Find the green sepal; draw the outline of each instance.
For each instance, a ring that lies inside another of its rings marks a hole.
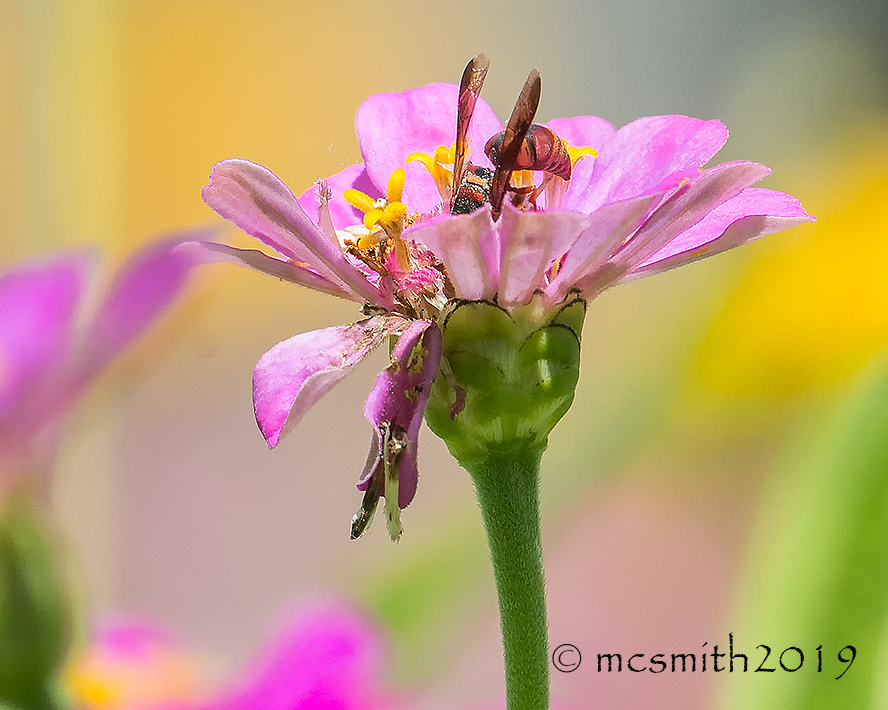
[[[536,298],[531,303],[509,311],[491,302],[479,301],[458,301],[442,320],[443,354],[441,370],[433,386],[425,418],[433,431],[445,441],[452,454],[466,467],[496,451],[508,452],[518,447],[542,452],[552,429],[571,406],[579,374],[580,339],[586,303],[577,299],[559,308],[545,309]]]

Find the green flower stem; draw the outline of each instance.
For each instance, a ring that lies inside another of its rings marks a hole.
[[[504,451],[491,452],[487,458],[467,467],[474,481],[487,535],[497,588],[504,650],[507,710],[549,710],[548,632],[545,597],[545,583],[542,559],[538,489],[541,449],[534,447]]]
[[[447,443],[448,449],[473,477],[488,538],[499,600],[504,650],[508,710],[548,710],[549,685],[547,628],[538,495],[539,465],[550,431],[570,407],[579,375],[580,338],[586,303],[575,299],[554,310],[535,297],[528,304],[508,310],[494,303],[479,301],[455,302],[442,321],[444,362],[432,389],[425,416],[430,428]]]

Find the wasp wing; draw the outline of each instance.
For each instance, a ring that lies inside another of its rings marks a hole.
[[[484,54],[479,54],[468,63],[463,73],[459,89],[455,146],[451,203],[457,191],[462,179],[467,149],[467,135],[474,109],[489,68],[489,61]]]
[[[499,158],[490,189],[490,201],[495,219],[499,216],[504,196],[523,142],[534,119],[539,103],[541,91],[541,81],[538,71],[532,70],[517,100],[505,130],[503,139],[499,152]]]

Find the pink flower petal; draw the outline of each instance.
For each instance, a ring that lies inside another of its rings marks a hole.
[[[151,244],[135,252],[121,267],[83,336],[82,351],[82,377],[90,376],[105,367],[167,310],[186,284],[195,262],[190,255],[175,248],[183,241],[180,236]]]
[[[412,500],[416,491],[418,476],[417,458],[419,430],[432,385],[438,371],[442,348],[441,330],[433,321],[413,321],[400,336],[393,350],[391,364],[380,373],[365,405],[365,416],[374,428],[376,456],[372,453],[357,488],[365,491],[385,452],[380,431],[382,425],[397,427],[404,437],[408,448],[398,456],[398,507],[405,508]]]
[[[386,307],[394,306],[389,299],[378,291],[328,238],[323,235],[301,207],[292,193],[275,175],[263,167],[244,160],[231,159],[216,164],[210,177],[210,182],[203,190],[203,198],[210,207],[248,233],[291,259],[306,264],[329,281],[352,293],[354,300],[365,301]]]
[[[380,196],[374,193],[379,192],[370,180],[364,165],[360,163],[349,167],[325,180],[332,193],[332,199],[328,202],[334,226],[341,231],[350,226],[363,224],[364,213],[350,205],[341,197],[346,189],[355,189],[375,197]],[[317,185],[313,186],[299,197],[298,201],[305,213],[311,216],[316,215],[318,210]]]
[[[404,327],[406,321],[398,315],[375,316],[351,325],[333,327],[301,334],[280,343],[264,354],[255,367],[253,377],[253,400],[258,425],[270,448],[274,447],[285,434],[292,430],[305,413],[334,385],[388,336]]]
[[[369,622],[347,607],[328,603],[304,610],[286,621],[257,657],[240,682],[223,698],[212,703],[206,710],[245,710],[250,709],[275,710],[371,710],[388,706],[381,697],[379,678],[381,674],[382,647],[378,632]]]
[[[421,223],[405,232],[405,238],[413,240],[428,247],[446,266],[451,281],[455,288],[457,297],[469,300],[491,300],[499,287],[500,249],[497,228],[492,220],[489,206],[466,215],[443,215]]]
[[[805,211],[798,200],[787,194],[760,188],[748,188],[715,209],[703,219],[672,240],[637,267],[633,268],[621,281],[626,282],[664,271],[706,257],[714,255],[784,229],[814,220]]]
[[[583,190],[571,190],[565,202],[565,208],[585,212],[591,212],[608,203],[642,196],[662,189],[662,184],[678,173],[683,175],[706,164],[727,140],[727,129],[717,120],[708,121],[676,115],[641,118],[620,129],[603,147],[595,161],[592,176]]]
[[[79,323],[77,312],[90,268],[83,255],[64,257],[42,265],[23,267],[0,279],[0,460],[8,453],[11,463],[0,462],[0,468],[12,471],[11,476],[20,475],[24,468],[46,464],[38,459],[50,456],[58,422],[85,386],[146,329],[169,307],[187,279],[192,261],[187,255],[174,253],[173,248],[179,239],[154,244],[135,253],[121,269],[96,311],[86,323]]]
[[[119,660],[123,661],[136,660],[149,657],[159,650],[169,650],[181,648],[183,644],[172,631],[145,618],[134,616],[107,617],[100,620],[94,633],[93,652],[112,661]]]
[[[579,116],[567,118],[559,118],[548,121],[545,125],[565,140],[572,146],[579,147],[590,147],[599,152],[603,149],[606,142],[614,136],[616,130],[610,122],[602,118],[594,116]]]
[[[617,131],[607,120],[594,116],[579,116],[579,117],[555,119],[544,124],[566,141],[570,146],[579,147],[590,147],[600,153],[605,145]],[[593,169],[596,157],[586,155],[575,164],[567,193],[568,197],[573,192],[579,194],[585,191],[592,177]]]
[[[47,377],[58,373],[63,369],[66,362],[74,318],[90,275],[91,260],[86,253],[61,256],[50,260],[20,265],[0,277],[0,422],[23,417],[26,393],[44,384]]]
[[[649,215],[636,233],[616,250],[599,269],[580,277],[577,284],[585,298],[590,298],[620,281],[628,271],[644,261],[652,254],[703,218],[719,205],[737,195],[748,186],[768,175],[771,171],[766,167],[752,162],[737,162],[720,165],[704,172],[694,181],[683,185],[673,192]]]
[[[649,216],[636,234],[614,256],[614,260],[627,265],[630,269],[643,262],[651,255],[702,219],[718,206],[738,195],[746,188],[770,174],[771,170],[765,166],[753,162],[739,161],[720,165],[705,171],[694,180],[682,186],[671,195]]]
[[[230,262],[293,283],[336,296],[354,300],[356,295],[340,287],[314,272],[293,262],[272,257],[258,250],[241,249],[213,242],[197,241],[183,242],[176,247],[176,251],[187,251],[195,263]]]
[[[654,205],[662,199],[662,192],[606,205],[590,215],[590,225],[571,246],[556,277],[546,289],[547,299],[550,303],[559,303],[588,275],[596,272],[605,264],[612,253],[633,234]]]
[[[528,303],[533,293],[545,283],[544,274],[559,259],[587,228],[592,221],[590,216],[568,212],[531,212],[517,210],[507,205],[498,224],[500,235],[502,255],[498,303],[505,308]]]
[[[419,151],[432,154],[438,145],[449,146],[455,142],[458,85],[438,83],[399,93],[386,93],[373,96],[364,101],[359,108],[356,119],[356,130],[367,171],[378,192],[374,197],[384,195],[388,179],[397,168],[407,169],[407,179],[402,200],[412,212],[428,212],[440,205],[441,199],[432,179],[422,166],[412,163],[405,167],[405,160],[411,153]],[[480,165],[490,166],[483,151],[486,140],[502,129],[502,124],[482,97],[477,102],[468,135],[469,159]]]

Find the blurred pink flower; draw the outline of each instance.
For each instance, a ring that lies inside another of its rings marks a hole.
[[[76,703],[87,710],[252,710],[393,710],[405,707],[399,699],[381,686],[383,648],[377,629],[351,608],[327,602],[305,609],[282,624],[244,672],[227,689],[208,700],[196,701],[195,661],[190,662],[171,636],[143,622],[132,620],[107,628],[98,635],[95,645],[72,663],[66,675],[67,685]]]
[[[283,626],[262,651],[238,683],[218,700],[205,706],[205,710],[248,710],[254,708],[273,710],[381,710],[399,707],[393,696],[381,688],[382,668],[382,646],[377,629],[353,610],[343,606],[328,604],[302,613]]]
[[[64,673],[63,682],[76,707],[91,710],[132,710],[168,707],[172,708],[185,703],[195,703],[203,696],[203,669],[198,658],[184,650],[183,644],[171,633],[142,619],[131,617],[111,620],[99,625],[91,646],[69,663]]]
[[[216,692],[208,692],[204,662],[193,653],[189,653],[179,638],[156,625],[136,617],[120,618],[100,626],[91,647],[71,660],[65,673],[65,686],[74,705],[83,710],[405,710],[416,707],[443,708],[440,700],[427,694],[398,693],[384,686],[386,647],[379,629],[351,606],[327,600],[310,604],[284,618],[245,669]],[[474,710],[504,710],[504,703],[470,705]],[[553,703],[553,710],[568,710],[568,705]]]
[[[0,500],[26,474],[34,474],[50,465],[60,421],[75,399],[94,378],[169,307],[187,279],[191,263],[188,255],[171,250],[179,240],[156,243],[138,251],[123,265],[96,308],[86,309],[87,293],[95,274],[93,253],[69,253],[18,265],[0,276]]]
[[[771,173],[767,167],[744,160],[702,169],[728,139],[722,123],[676,115],[642,118],[617,131],[604,119],[588,116],[550,121],[547,126],[565,141],[571,164],[559,175],[548,172],[537,190],[526,172],[513,195],[534,195],[517,208],[507,202],[501,215],[485,202],[492,188],[483,184],[493,166],[481,149],[503,126],[485,101],[450,84],[434,84],[404,92],[370,96],[357,111],[356,128],[364,162],[334,175],[297,199],[272,172],[244,160],[226,160],[215,166],[202,195],[209,206],[280,255],[210,243],[196,245],[206,261],[229,260],[285,280],[362,303],[368,320],[300,335],[280,343],[262,357],[254,370],[254,404],[258,425],[272,448],[318,399],[389,335],[401,334],[400,353],[426,353],[412,362],[415,381],[403,382],[383,372],[365,410],[376,434],[373,452],[358,485],[372,498],[383,494],[378,468],[400,467],[396,500],[401,509],[411,502],[416,489],[416,433],[440,359],[440,323],[458,301],[491,301],[508,311],[536,300],[545,314],[574,299],[589,300],[611,286],[670,269],[810,220],[798,201],[785,193],[749,187]],[[453,149],[447,149],[456,132],[457,104],[470,102],[475,113],[467,127],[466,146],[472,158],[478,209],[465,214],[451,214],[451,199],[462,186],[452,173]],[[356,519],[359,534],[372,512],[365,504]]]

